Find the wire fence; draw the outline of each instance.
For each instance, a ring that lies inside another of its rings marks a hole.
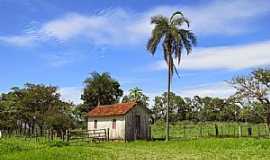
[[[173,139],[189,138],[212,137],[236,137],[234,138],[241,137],[268,138],[270,138],[270,133],[269,128],[266,124],[262,123],[258,124],[245,123],[227,122],[202,122],[198,123],[190,122],[180,122],[178,123],[170,124],[170,138]],[[68,141],[66,142],[78,140],[85,141],[105,141],[109,140],[109,129],[95,130],[84,130],[80,129],[74,130],[45,130],[41,133],[38,129],[26,132],[21,132],[18,130],[0,130],[0,138],[11,137],[20,137],[26,139],[35,139],[37,142],[41,139],[50,141],[57,140]],[[151,133],[152,139],[165,139],[165,122],[158,122],[151,126]]]
[[[243,123],[217,122],[193,123],[189,122],[186,122],[182,123],[170,124],[170,138],[189,138],[210,137],[253,137],[270,138],[270,136],[269,127],[265,124],[257,124]],[[159,122],[152,126],[152,135],[153,139],[161,139],[165,138],[165,123]]]
[[[13,137],[22,138],[26,140],[30,140],[35,139],[35,141],[41,141],[39,140],[46,141],[53,141],[74,142],[80,141],[89,142],[93,142],[93,141],[97,142],[104,141],[108,141],[109,139],[109,129],[88,130],[79,129],[73,130],[67,129],[69,130],[51,130],[53,129],[44,130],[41,132],[37,129],[33,130],[30,130],[26,132],[21,132],[18,130],[0,130],[0,139],[3,138],[9,138]]]

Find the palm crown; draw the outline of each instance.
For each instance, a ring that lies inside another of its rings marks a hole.
[[[181,59],[181,57],[183,49],[186,49],[187,54],[191,53],[192,47],[192,45],[196,45],[196,39],[195,35],[190,31],[192,30],[184,29],[182,28],[183,24],[186,24],[189,29],[189,19],[185,18],[182,12],[176,11],[178,12],[173,13],[170,19],[166,17],[160,15],[152,17],[151,21],[152,22],[150,23],[155,25],[153,30],[152,31],[152,35],[148,42],[147,46],[147,50],[152,54],[154,55],[157,47],[162,40],[162,44],[164,56],[164,58],[168,66],[171,77],[169,78],[171,78],[174,72],[175,71],[178,75],[174,59],[175,58],[179,66]]]
[[[176,11],[178,12],[173,13],[169,20],[167,17],[161,16],[155,16],[151,18],[151,23],[155,25],[150,38],[147,45],[147,50],[154,56],[156,49],[162,40],[162,43],[164,58],[168,66],[168,90],[166,116],[166,141],[170,140],[169,139],[169,115],[170,95],[171,81],[174,71],[178,74],[177,69],[175,65],[174,59],[178,60],[178,65],[180,64],[182,52],[185,48],[188,55],[192,51],[192,45],[196,45],[196,38],[194,34],[189,30],[182,28],[183,24],[187,24],[188,29],[189,27],[189,21],[183,16],[182,12]]]

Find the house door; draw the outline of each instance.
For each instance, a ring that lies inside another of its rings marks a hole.
[[[138,115],[136,115],[135,120],[136,121],[135,124],[135,139],[139,139],[140,137],[140,129],[141,131],[140,125],[141,127],[140,122],[140,116]]]

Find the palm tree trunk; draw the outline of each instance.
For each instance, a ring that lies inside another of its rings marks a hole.
[[[166,111],[167,109],[166,120],[166,141],[169,141],[169,110],[170,100],[170,96],[171,80],[171,69],[170,65],[171,67],[170,62],[171,64],[170,59],[169,57],[169,61],[168,74],[168,84],[167,99],[167,106]]]

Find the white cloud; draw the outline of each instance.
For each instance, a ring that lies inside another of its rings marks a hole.
[[[235,90],[235,89],[225,82],[217,82],[219,83],[206,84],[200,85],[184,88],[179,91],[176,91],[176,93],[184,97],[192,97],[197,95],[200,96],[204,97],[206,96],[219,97],[224,98],[229,97],[229,96],[234,94]]]
[[[183,57],[180,68],[186,70],[199,70],[222,69],[243,69],[250,68],[267,65],[270,65],[270,41],[265,41],[267,42],[263,42],[245,45],[231,46],[218,47],[202,48],[198,48],[194,50],[192,55],[186,56]],[[158,70],[167,69],[167,67],[164,61],[161,60],[154,64],[150,68],[154,70]]]
[[[75,103],[76,104],[80,104],[82,102],[80,98],[81,98],[82,90],[82,88],[80,87],[63,87],[59,89],[60,95],[61,93],[62,100]]]
[[[39,34],[45,35],[49,37],[54,37],[60,40],[66,40],[86,32],[89,34],[93,34],[99,30],[100,30],[107,25],[107,19],[106,21],[103,17],[93,16],[89,16],[89,17],[74,13],[75,14],[69,14],[64,17],[61,19],[54,20],[47,23],[43,25],[39,32],[41,33]]]
[[[31,45],[34,39],[32,36],[28,36],[23,35],[19,36],[6,36],[8,37],[2,36],[0,37],[0,41],[1,41],[12,44],[18,46],[26,46]]]
[[[192,97],[197,96],[204,97],[208,96],[213,97],[226,98],[234,94],[235,93],[235,89],[229,84],[225,82],[214,82],[216,83],[201,84],[190,86],[185,87],[181,88],[175,88],[171,91],[173,92],[177,95],[179,95],[183,97]],[[154,98],[157,96],[162,96],[160,95],[164,93],[162,92],[145,92],[145,96],[146,95],[149,97],[150,101],[150,106],[153,106],[154,104]]]
[[[73,62],[73,60],[64,58],[61,56],[55,55],[51,55],[49,59],[50,59],[48,63],[53,67],[59,67]]]
[[[73,63],[83,58],[83,54],[81,53],[74,52],[70,52],[66,51],[68,52],[57,52],[42,54],[39,56],[43,59],[46,60],[48,64],[52,67],[60,67],[69,64]]]
[[[219,0],[205,6],[204,5],[192,8],[186,6],[184,9],[185,14],[192,20],[192,25],[195,32],[201,34],[205,35],[213,34],[230,35],[239,34],[247,32],[255,32],[255,23],[252,24],[252,22],[256,22],[256,18],[269,13],[270,9],[270,4],[268,0],[252,1],[254,0],[229,0],[223,1]]]
[[[226,35],[230,35],[239,34],[247,32],[252,32],[256,31],[256,18],[268,13],[270,9],[270,4],[268,0],[255,1],[249,0],[222,0],[216,1],[197,6],[183,6],[179,5],[169,6],[159,6],[141,13],[137,13],[119,8],[104,11],[102,14],[96,15],[84,15],[76,13],[69,13],[62,17],[50,21],[44,24],[33,32],[31,30],[30,34],[38,35],[38,38],[43,40],[54,39],[65,41],[78,37],[82,38],[83,37],[89,39],[90,42],[95,43],[99,43],[113,45],[117,45],[125,43],[135,44],[143,41],[147,39],[151,32],[150,17],[154,15],[160,14],[168,16],[173,12],[177,10],[182,10],[187,17],[191,19],[192,23],[192,28],[196,34],[201,35],[217,34]],[[27,34],[24,36],[11,36],[3,37],[5,42],[24,44],[25,39],[29,44],[32,40],[26,40],[28,36]]]

